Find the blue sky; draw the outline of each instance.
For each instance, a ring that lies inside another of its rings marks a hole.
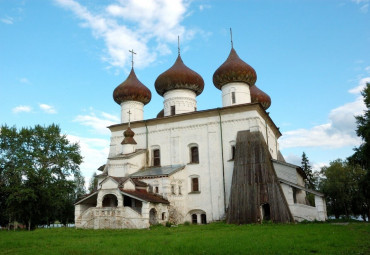
[[[174,63],[177,53],[177,35],[181,38],[181,55],[186,65],[200,74],[205,81],[205,89],[198,99],[198,110],[221,107],[221,92],[215,88],[212,82],[212,74],[226,59],[230,50],[229,27],[233,29],[234,47],[241,58],[255,69],[258,77],[256,85],[272,97],[272,105],[268,110],[272,118],[284,135],[280,139],[281,150],[288,161],[299,164],[301,155],[304,150],[316,169],[336,158],[345,158],[353,153],[351,149],[362,142],[355,134],[355,122],[353,116],[363,113],[364,105],[359,91],[370,78],[370,31],[369,0],[253,1],[213,1],[159,0],[146,1],[122,0],[101,1],[63,0],[46,1],[38,0],[0,0],[0,123],[19,127],[57,123],[72,141],[79,141],[85,161],[81,167],[84,175],[89,178],[97,167],[105,163],[109,147],[109,132],[106,126],[119,122],[120,108],[112,99],[113,89],[126,78],[131,66],[129,49],[135,49],[135,70],[138,77],[152,92],[152,100],[145,108],[145,118],[153,118],[162,108],[163,99],[154,91],[154,80]]]

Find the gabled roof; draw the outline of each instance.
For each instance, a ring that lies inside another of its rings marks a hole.
[[[116,181],[117,181],[119,185],[120,185],[126,182],[126,181],[130,179],[135,185],[135,186],[142,187],[147,187],[148,185],[146,183],[136,179],[133,179],[129,177],[115,177],[111,176],[111,178],[112,178]]]
[[[169,201],[165,199],[161,196],[156,194],[150,193],[146,192],[148,191],[130,190],[120,189],[123,194],[134,198],[139,200],[154,203],[158,203],[169,204]]]
[[[130,177],[135,178],[145,178],[162,177],[166,177],[171,175],[178,171],[179,171],[185,168],[185,165],[171,165],[171,166],[151,167],[144,169],[140,170],[137,172],[130,175]]]

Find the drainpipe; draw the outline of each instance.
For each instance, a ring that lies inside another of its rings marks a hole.
[[[216,108],[218,109],[219,119],[220,131],[221,147],[222,165],[223,180],[223,184],[224,200],[224,209],[226,215],[226,193],[225,176],[225,170],[224,161],[223,144],[223,137],[222,124],[221,119],[220,108]]]
[[[148,132],[147,121],[145,120],[144,122],[146,130],[146,159],[145,170],[148,165],[149,158],[148,143]]]

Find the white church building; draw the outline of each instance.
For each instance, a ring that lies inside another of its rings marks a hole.
[[[204,224],[215,221],[225,220],[230,223],[261,223],[265,220],[276,222],[292,222],[306,220],[326,220],[327,216],[324,195],[305,187],[305,174],[300,167],[286,162],[280,152],[278,140],[281,133],[266,111],[271,104],[271,98],[255,85],[257,78],[255,70],[241,59],[232,46],[228,59],[213,74],[213,83],[221,92],[222,107],[213,109],[197,110],[197,97],[204,90],[204,82],[201,76],[186,66],[179,53],[173,66],[158,76],[155,82],[156,92],[163,97],[163,109],[156,118],[144,120],[143,116],[144,106],[151,101],[151,91],[137,79],[133,67],[126,80],[113,91],[113,98],[121,108],[121,123],[109,126],[111,133],[110,150],[106,164],[99,168],[101,172],[98,176],[98,189],[75,203],[75,224],[77,228],[90,228],[94,229],[111,228],[147,228],[152,224],[171,222],[177,224],[188,222],[195,224]],[[306,197],[307,193],[314,197],[314,204],[310,205]]]

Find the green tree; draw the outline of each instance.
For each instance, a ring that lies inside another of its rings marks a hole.
[[[339,218],[339,216],[344,215],[348,218],[352,215],[363,215],[364,200],[361,191],[361,181],[366,174],[365,170],[360,167],[351,165],[347,161],[343,161],[340,159],[330,162],[330,166],[321,168],[321,174],[324,176],[320,183],[320,189],[325,195],[329,214]]]
[[[328,211],[329,215],[333,215],[337,218],[344,214],[349,219],[350,212],[351,198],[350,194],[349,189],[350,184],[348,176],[348,169],[345,163],[340,159],[330,162],[330,166],[326,166],[321,169],[321,174],[325,177],[320,181],[321,190],[324,194],[326,199]]]
[[[302,156],[301,167],[303,170],[307,177],[306,182],[306,186],[311,189],[315,190],[316,189],[316,185],[317,179],[313,173],[312,170],[309,160],[306,154],[303,151]]]
[[[95,192],[97,190],[98,186],[98,179],[96,174],[95,171],[90,179],[89,185],[88,189],[89,193]]]
[[[23,128],[19,130],[5,126],[1,126],[0,143],[0,163],[1,175],[0,194],[6,194],[1,202],[5,207],[6,218],[27,224],[29,229],[37,224],[48,223],[57,219],[61,219],[64,209],[68,203],[69,208],[73,205],[77,184],[76,179],[81,179],[79,165],[82,161],[78,144],[72,144],[67,140],[66,136],[61,134],[59,126],[53,124],[47,127],[37,125],[33,128]]]
[[[362,208],[361,212],[362,211],[367,211],[360,213],[367,215],[367,218],[370,219],[370,83],[367,83],[364,89],[361,93],[364,99],[364,103],[366,107],[363,115],[356,116],[357,127],[356,132],[358,136],[362,138],[363,143],[358,147],[354,149],[355,153],[348,158],[349,163],[354,166],[358,165],[359,166],[366,171],[366,175],[359,181],[360,192],[359,197],[363,199],[357,201],[363,201],[358,208]]]

